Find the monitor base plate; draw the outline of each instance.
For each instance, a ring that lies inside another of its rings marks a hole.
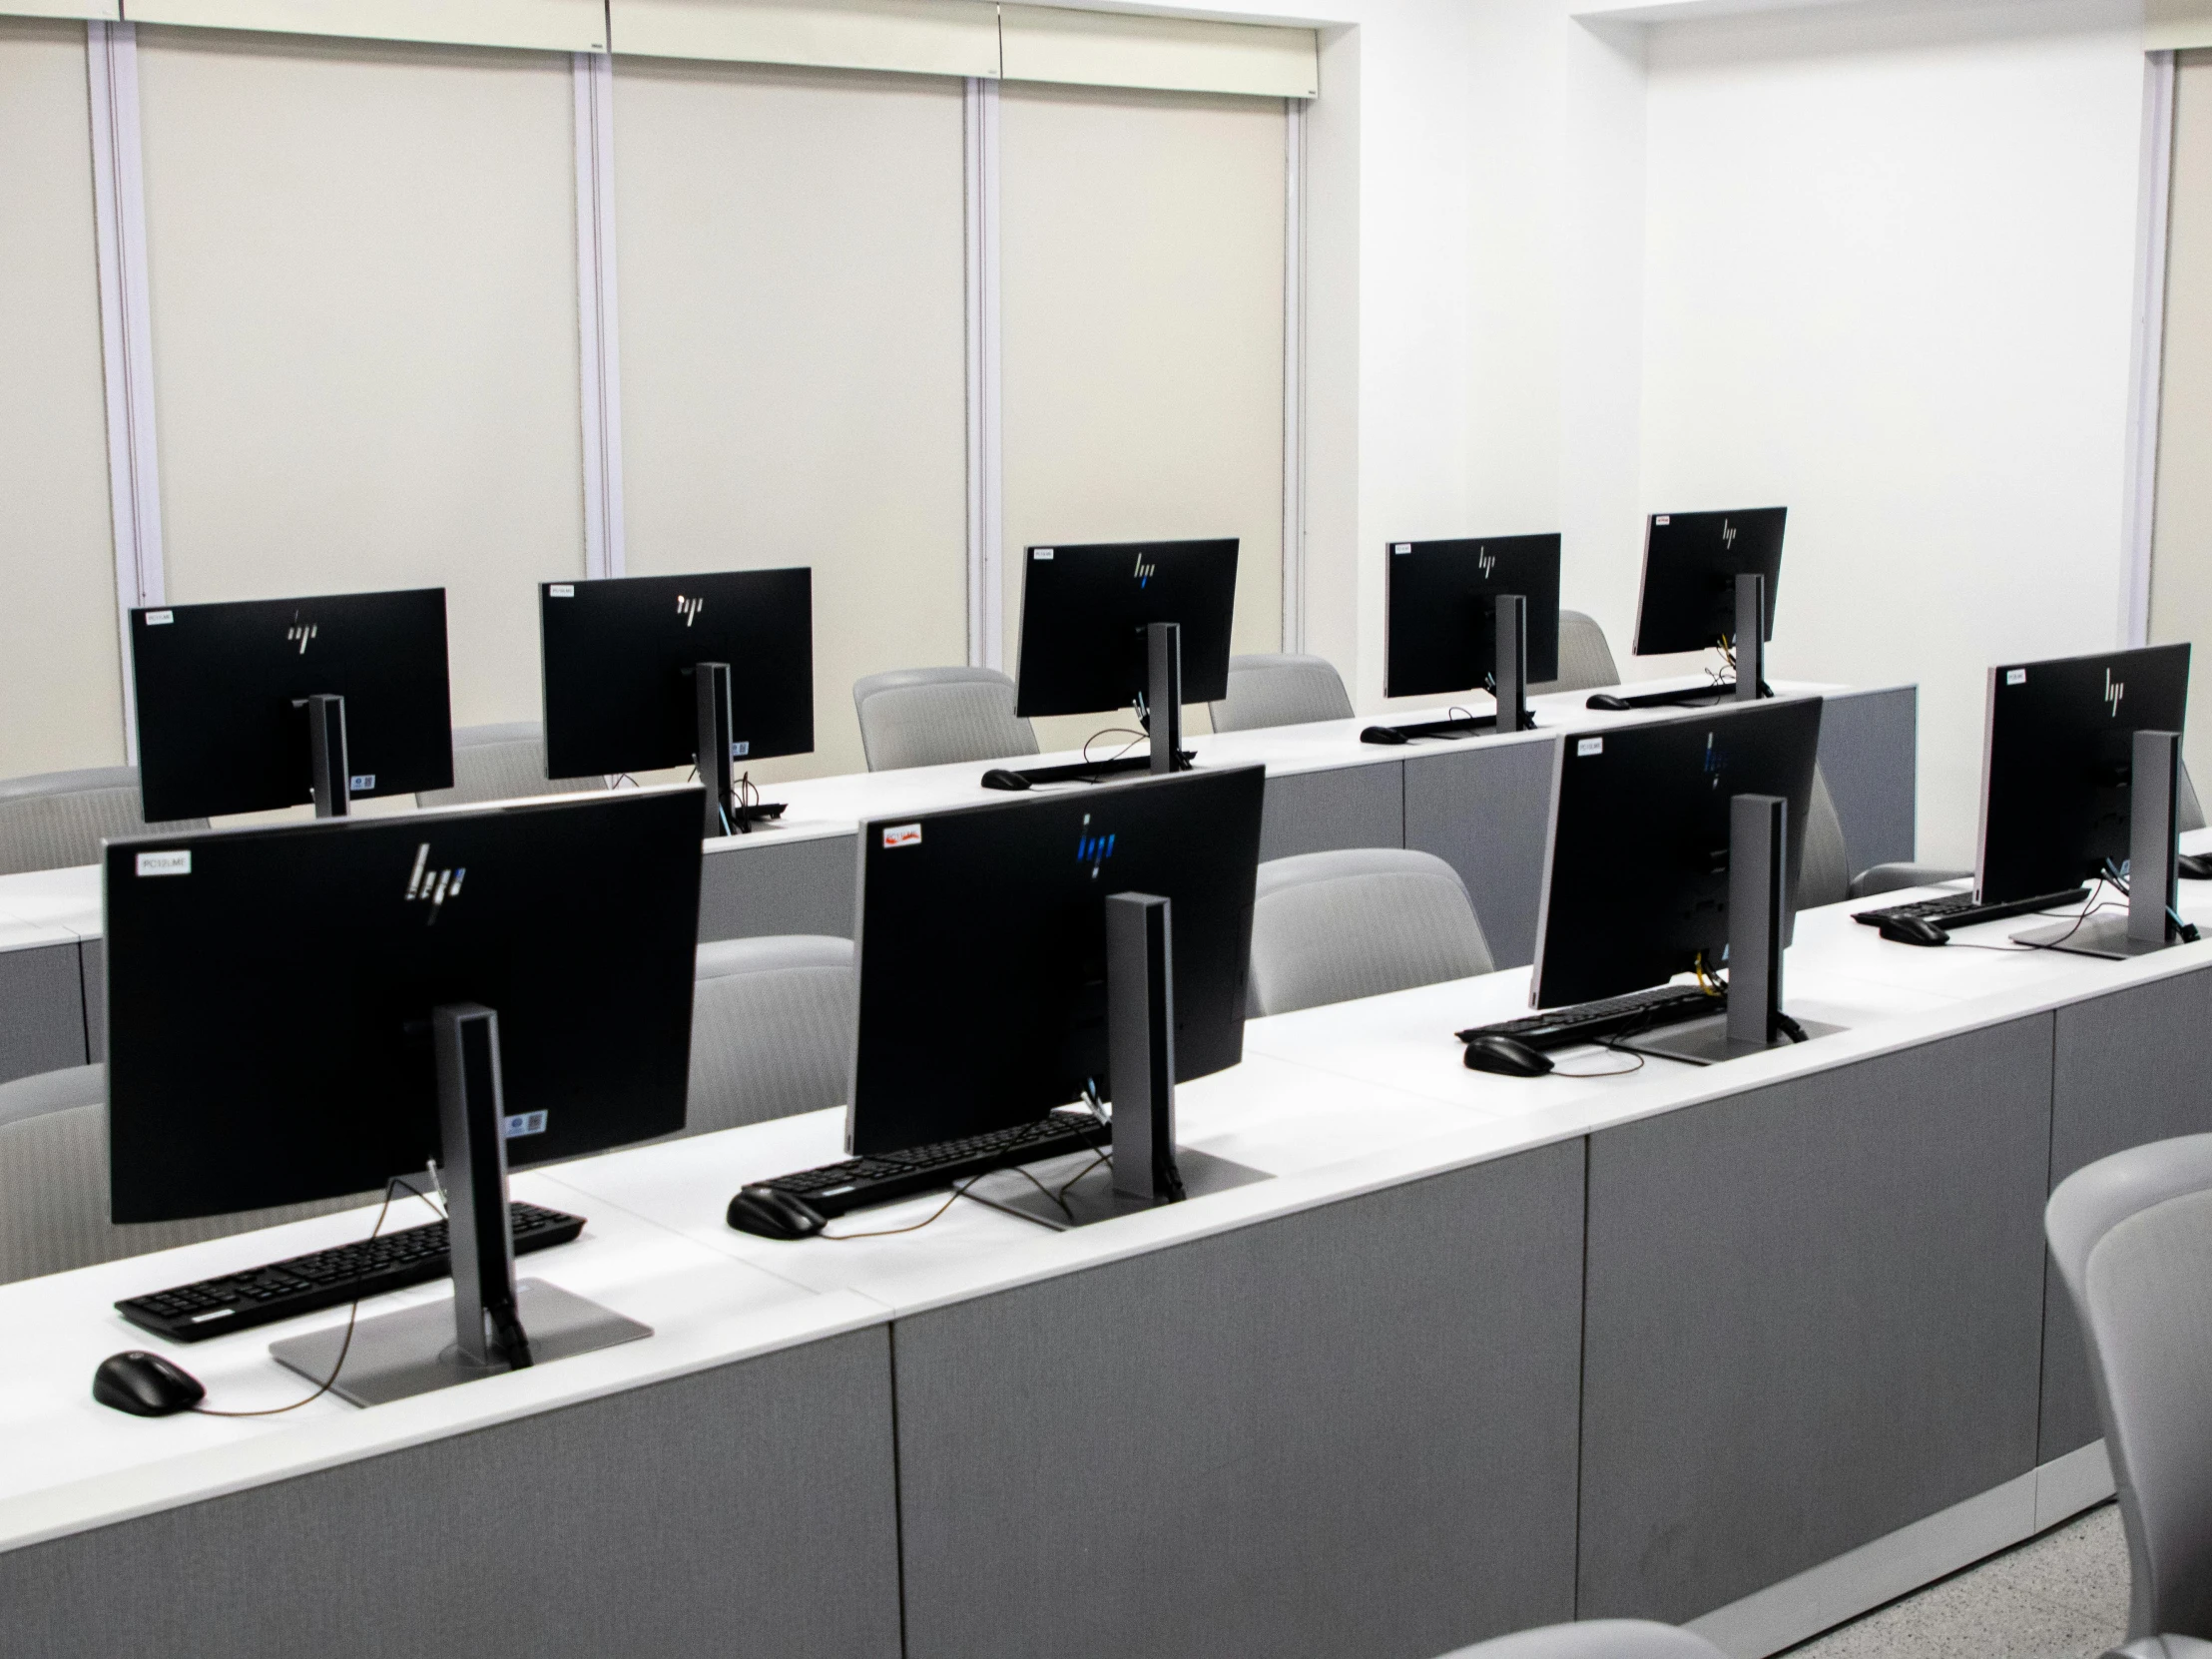
[[[965,1195],[982,1204],[1057,1231],[1066,1231],[1160,1207],[1114,1192],[1110,1167],[1087,1153],[1077,1153],[1023,1170],[999,1170],[971,1185]],[[1176,1162],[1188,1198],[1205,1196],[1274,1178],[1269,1173],[1187,1147],[1177,1147]]]

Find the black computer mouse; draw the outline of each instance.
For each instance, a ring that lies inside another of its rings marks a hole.
[[[1031,781],[1018,772],[1007,769],[992,769],[983,773],[980,783],[983,788],[1004,791],[1026,791],[1032,788]]]
[[[2212,855],[2190,854],[2180,854],[2177,858],[2177,874],[2183,878],[2198,880],[2212,879]]]
[[[1615,694],[1600,693],[1591,695],[1586,701],[1586,708],[1591,710],[1610,711],[1627,711],[1632,709],[1632,705],[1624,698]]]
[[[189,1409],[207,1396],[204,1384],[165,1357],[142,1351],[130,1351],[107,1357],[96,1370],[92,1387],[94,1399],[106,1406],[138,1416],[165,1416]]]
[[[1936,922],[1925,917],[1908,915],[1889,918],[1879,925],[1879,936],[1884,939],[1919,946],[1943,946],[1950,942],[1948,933]]]
[[[1380,745],[1404,745],[1410,741],[1403,732],[1380,725],[1367,727],[1361,734],[1361,742]]]
[[[1553,1062],[1541,1052],[1509,1036],[1490,1034],[1475,1037],[1467,1042],[1464,1060],[1466,1068],[1503,1076],[1530,1077],[1543,1075],[1553,1071]]]
[[[726,1220],[733,1229],[764,1238],[788,1241],[808,1239],[822,1232],[828,1220],[801,1198],[768,1186],[747,1186],[731,1199]]]

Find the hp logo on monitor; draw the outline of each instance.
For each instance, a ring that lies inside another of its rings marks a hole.
[[[465,878],[465,866],[437,869],[428,868],[430,845],[426,842],[419,844],[404,896],[406,902],[422,901],[429,905],[425,925],[433,925],[444,902],[458,896]]]
[[[298,654],[303,655],[309,641],[316,636],[318,629],[316,624],[299,622],[296,617],[292,625],[286,630],[285,636],[286,642],[296,642]]]
[[[1731,550],[1738,533],[1737,529],[1724,518],[1722,537],[1725,547]]]
[[[689,597],[679,594],[676,601],[678,613],[684,618],[687,628],[691,627],[702,610],[705,602],[703,597],[695,596]]]
[[[1086,814],[1084,819],[1085,832],[1079,837],[1078,861],[1089,865],[1092,878],[1098,878],[1104,863],[1112,856],[1116,837],[1114,833],[1096,834],[1088,830],[1090,816]]]
[[[1496,562],[1494,556],[1487,553],[1486,547],[1478,550],[1477,566],[1481,576],[1484,580],[1488,579],[1494,569]]]
[[[2103,700],[2108,708],[2108,712],[2115,720],[2125,691],[2124,683],[2113,681],[2109,667],[2104,675],[2105,683],[2103,693]]]
[[[1140,551],[1136,559],[1134,573],[1139,581],[1140,588],[1147,587],[1151,575],[1156,573],[1156,564],[1147,560]]]

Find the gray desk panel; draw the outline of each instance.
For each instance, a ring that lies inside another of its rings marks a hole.
[[[1591,1138],[1578,1616],[1689,1620],[2023,1473],[2034,1464],[2042,1304],[2041,1210],[2048,1148],[2052,1018],[2040,1015],[1599,1133]]]
[[[1851,869],[1854,873],[1881,862],[1910,860],[1916,856],[1917,789],[1917,686],[1835,696],[1825,701],[1819,758],[1843,830]]]
[[[1401,847],[1404,843],[1402,766],[1383,763],[1297,774],[1271,775],[1266,782],[1260,857],[1265,860],[1309,852],[1352,847]]]
[[[1407,758],[1403,764],[1405,845],[1442,856],[1465,880],[1498,968],[1524,965],[1534,960],[1556,743],[1491,744]]]
[[[0,1082],[86,1063],[86,1039],[77,942],[73,941],[0,952]]]
[[[2056,1015],[2050,1185],[2109,1153],[2161,1139],[2212,1131],[2212,1073],[2203,1065],[2204,1033],[2212,1028],[2212,973],[2198,972],[2061,1008]],[[2046,1263],[2040,1460],[2047,1460],[2099,1437],[2099,1427],[2080,1331],[2059,1277]]]
[[[851,937],[854,930],[856,836],[847,834],[766,844],[737,851],[704,856],[699,937],[702,942],[731,938],[787,934],[819,934]]]
[[[50,1659],[109,1659],[118,1654],[223,1654],[228,1659],[295,1659],[303,1653],[405,1659],[436,1651],[500,1659],[602,1659],[608,1655],[896,1659],[900,1643],[886,1330],[874,1329],[1,1555],[6,1651]]]
[[[908,1659],[1424,1659],[1472,1639],[1571,1616],[1583,1148],[1576,1140],[906,1320],[894,1331]]]

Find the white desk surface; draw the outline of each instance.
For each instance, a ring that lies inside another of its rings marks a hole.
[[[516,1195],[588,1216],[579,1242],[523,1261],[520,1269],[653,1325],[654,1339],[389,1405],[361,1411],[327,1396],[288,1416],[251,1419],[125,1417],[91,1401],[89,1377],[104,1355],[137,1346],[169,1352],[210,1386],[212,1404],[247,1409],[295,1398],[305,1385],[267,1358],[271,1338],[343,1322],[336,1311],[193,1347],[168,1346],[121,1322],[113,1301],[362,1236],[368,1213],[355,1211],[0,1288],[11,1361],[0,1377],[0,1549],[23,1545],[702,1370],[1336,1201],[2212,964],[2212,938],[2123,963],[2037,952],[1888,945],[1839,906],[1804,913],[1785,970],[1793,1011],[1850,1027],[1842,1033],[1709,1069],[1653,1060],[1631,1074],[1510,1079],[1466,1071],[1451,1031],[1524,1009],[1526,968],[1249,1022],[1244,1064],[1179,1090],[1182,1142],[1271,1172],[1275,1179],[1065,1235],[963,1200],[914,1234],[786,1244],[735,1233],[722,1220],[728,1198],[742,1183],[839,1157],[842,1113],[830,1111],[610,1154],[516,1177]],[[940,1194],[838,1220],[838,1234],[903,1228],[944,1203]],[[1558,1055],[1562,1071],[1612,1071],[1621,1058],[1591,1048]],[[2182,912],[2212,932],[2212,889],[2184,882]],[[368,1314],[445,1295],[435,1284],[371,1303]],[[1971,929],[1998,945],[2020,922]],[[391,1225],[424,1219],[411,1199]]]
[[[1586,709],[1587,691],[1533,698],[1531,706],[1540,724],[1536,732],[1390,746],[1364,744],[1358,734],[1377,722],[1395,725],[1445,717],[1447,706],[1391,710],[1382,716],[1217,735],[1195,735],[1186,742],[1208,766],[1265,765],[1272,774],[1290,775],[1461,753],[1471,746],[1551,742],[1561,733],[1672,717],[1685,711],[1606,712]],[[704,841],[707,856],[728,856],[795,841],[850,835],[867,820],[1018,799],[979,785],[988,763],[963,764],[798,780],[767,787],[769,794],[788,803],[784,819],[751,834]],[[102,937],[103,915],[100,866],[92,865],[0,877],[0,950]],[[1896,688],[1849,688],[1821,683],[1779,681],[1774,686],[1782,697],[1843,694]],[[1630,694],[1700,683],[1701,676],[1683,676],[1625,686]],[[1008,766],[1028,767],[1079,761],[1079,752],[1009,760]],[[1490,699],[1472,695],[1448,707],[1488,712]]]

